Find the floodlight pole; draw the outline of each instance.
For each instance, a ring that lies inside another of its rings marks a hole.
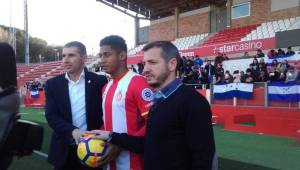
[[[12,23],[13,17],[13,1],[10,1],[10,21],[9,36],[9,42],[10,44],[13,48],[15,55],[16,53],[16,30]]]
[[[233,2],[232,0],[227,0],[226,7],[227,16],[225,17],[227,17],[226,20],[227,20],[226,23],[227,23],[226,27],[229,28],[230,28],[232,24],[231,21],[231,16],[232,18],[231,14],[232,10],[231,12],[232,9],[231,9]]]
[[[24,48],[25,56],[25,63],[28,64],[29,64],[30,60],[29,62],[29,42],[28,27],[28,20],[27,5],[27,0],[24,0],[24,40],[25,50]]]
[[[138,17],[138,15],[137,13],[135,19],[134,17],[135,29],[134,27],[135,33],[135,45],[136,47],[139,43],[139,33],[140,21]]]
[[[179,12],[180,12],[178,7],[177,6],[174,10],[175,16],[174,14],[175,18],[175,30],[174,28],[175,32],[174,33],[175,39],[177,39],[179,34],[179,28],[178,30],[179,24]]]

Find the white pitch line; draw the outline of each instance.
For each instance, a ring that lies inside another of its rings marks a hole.
[[[45,115],[45,112],[37,112],[38,114]]]
[[[45,157],[43,158],[48,158],[48,155],[42,152],[34,150],[33,152],[40,156]]]
[[[24,115],[30,114],[32,113],[27,113],[23,112],[19,114]]]

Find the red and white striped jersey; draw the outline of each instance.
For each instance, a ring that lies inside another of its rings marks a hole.
[[[110,131],[121,133],[126,133],[130,135],[137,136],[144,136],[145,134],[146,119],[148,112],[150,108],[153,95],[152,91],[147,84],[145,78],[131,71],[128,71],[122,78],[118,79],[114,79],[109,82],[103,89],[103,101],[102,105],[103,111],[104,129]],[[128,151],[122,151],[117,159],[107,168],[110,170],[142,170],[142,156]]]

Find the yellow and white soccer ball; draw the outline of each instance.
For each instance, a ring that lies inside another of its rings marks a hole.
[[[83,137],[82,137],[81,141],[78,145],[77,149],[77,153],[78,157],[83,164],[88,166],[91,167],[97,167],[97,161],[101,159],[104,155],[107,147],[103,146],[104,143],[105,142],[99,139],[93,139],[92,137],[96,135],[94,134],[88,134]]]

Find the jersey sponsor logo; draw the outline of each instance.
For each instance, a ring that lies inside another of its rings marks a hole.
[[[152,90],[148,88],[144,88],[142,91],[142,98],[146,101],[152,101],[153,99],[153,94]]]

